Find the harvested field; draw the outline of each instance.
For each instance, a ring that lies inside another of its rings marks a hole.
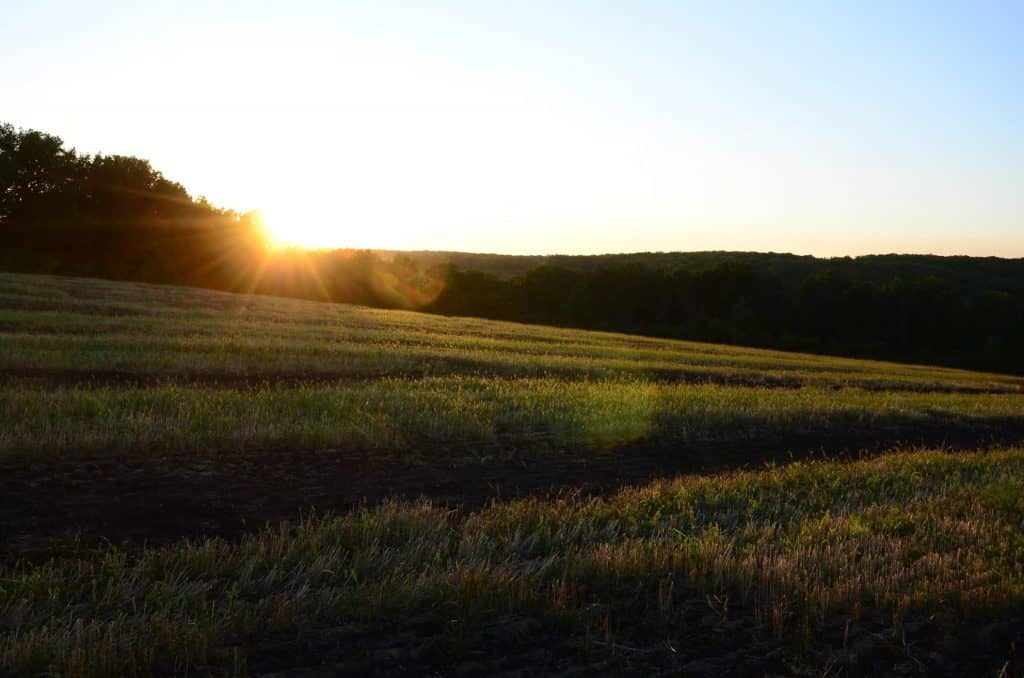
[[[130,283],[0,273],[0,670],[17,674],[109,675],[113,673],[482,674],[836,674],[963,675],[1019,671],[1024,631],[1023,512],[1024,379],[1010,376],[436,316]]]

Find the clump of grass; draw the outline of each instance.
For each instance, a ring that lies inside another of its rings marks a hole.
[[[533,618],[584,637],[596,628],[656,628],[663,638],[679,632],[688,600],[720,601],[710,607],[723,621],[736,606],[752,611],[766,634],[792,638],[810,634],[829,618],[872,615],[896,626],[913,617],[939,619],[952,630],[1024,612],[1024,563],[1021,559],[1019,478],[1024,470],[1024,448],[967,455],[921,452],[850,463],[799,463],[762,471],[664,481],[606,498],[564,497],[555,501],[527,500],[496,504],[466,517],[423,503],[389,505],[267,530],[233,543],[217,539],[149,550],[134,558],[112,548],[94,555],[0,568],[0,669],[14,673],[43,672],[77,675],[162,671],[245,671],[246,649],[263,637],[321,625],[395,625],[431,610],[472,627],[492,618],[513,615]]]

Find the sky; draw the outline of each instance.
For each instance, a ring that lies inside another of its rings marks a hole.
[[[309,246],[451,250],[529,254],[718,250],[770,251],[835,256],[898,252],[1024,257],[1024,2],[583,2],[429,2],[413,7],[382,1],[199,2],[0,1],[0,121],[56,134],[81,152],[138,155],[198,196],[240,211],[260,209],[277,240]]]

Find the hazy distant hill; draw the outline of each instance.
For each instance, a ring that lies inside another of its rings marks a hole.
[[[593,255],[520,255],[435,251],[407,251],[377,250],[381,258],[390,258],[398,254],[410,257],[425,269],[436,265],[451,264],[461,270],[484,272],[504,278],[520,275],[542,264],[578,271],[592,271],[603,267],[612,268],[638,264],[660,271],[684,270],[690,272],[706,271],[726,263],[748,266],[756,272],[776,274],[786,282],[797,283],[809,277],[831,271],[853,282],[879,282],[899,278],[910,280],[933,276],[941,279],[954,289],[970,292],[999,290],[1014,294],[1024,292],[1024,259],[1016,258],[889,254],[828,258],[780,253],[713,251],[689,252],[648,252]]]

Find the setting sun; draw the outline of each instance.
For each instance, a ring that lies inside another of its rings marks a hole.
[[[303,215],[298,212],[269,212],[264,209],[253,210],[250,216],[254,218],[253,222],[265,244],[272,251],[276,251],[294,248],[315,250],[320,249],[333,249],[330,234],[323,219],[312,215]]]
[[[370,213],[361,219],[349,212],[348,218],[353,219],[352,228],[346,228],[341,222],[341,216],[326,206],[322,208],[304,207],[302,198],[297,198],[293,204],[260,210],[269,245],[276,248],[299,247],[309,249],[335,249],[341,247],[351,247],[402,248],[409,240],[403,235],[409,231],[399,224],[392,224],[385,227]]]
[[[267,237],[268,245],[275,249],[290,247],[300,247],[312,249],[327,247],[331,245],[330,240],[324,237],[324,228],[323,217],[317,218],[302,214],[298,211],[290,212],[277,212],[260,209],[261,221]]]

